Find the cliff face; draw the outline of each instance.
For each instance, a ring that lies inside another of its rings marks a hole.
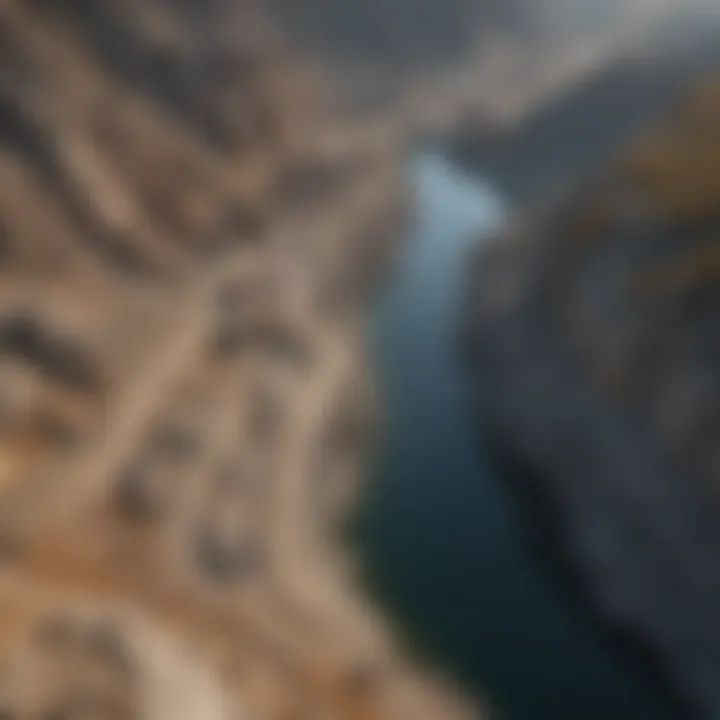
[[[716,231],[720,200],[720,97],[717,82],[710,82],[687,99],[673,119],[646,132],[612,166],[570,198],[527,217],[478,258],[468,316],[467,352],[479,385],[496,449],[532,500],[530,510],[544,522],[543,532],[552,535],[604,618],[648,647],[683,695],[708,718],[720,713],[720,424],[720,317],[719,244]]]
[[[473,171],[487,175],[512,200],[521,204],[541,194],[561,194],[599,171],[609,156],[644,131],[646,127],[678,104],[696,78],[720,68],[720,23],[716,14],[680,10],[647,26],[642,26],[630,40],[614,51],[604,53],[599,62],[558,92],[551,92],[538,103],[532,104],[519,121],[500,127],[471,114],[457,131],[452,144],[456,160]]]
[[[448,692],[404,668],[376,616],[353,594],[331,537],[348,509],[372,420],[358,329],[368,289],[384,263],[405,204],[396,147],[388,133],[337,122],[319,79],[275,35],[249,2],[136,0],[75,2],[7,1],[0,4],[0,678],[0,711],[8,717],[207,718],[449,718],[466,716]]]

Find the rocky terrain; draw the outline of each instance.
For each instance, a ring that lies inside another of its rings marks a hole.
[[[609,53],[607,37],[570,32],[567,43],[554,42],[567,1],[494,3],[453,0],[438,13],[434,3],[213,0],[0,0],[0,717],[297,720],[458,720],[479,714],[446,684],[409,664],[356,586],[353,566],[336,541],[354,502],[376,414],[361,338],[368,297],[389,269],[408,207],[403,171],[409,133],[451,126],[468,103],[501,124],[520,116]],[[700,253],[711,233],[709,154],[697,166],[673,165],[678,177],[703,177],[675,195],[661,179],[674,154],[651,143],[607,181],[613,190],[577,221],[613,242],[575,245],[555,251],[566,216],[528,220],[530,242],[508,241],[498,250],[476,301],[477,363],[498,378],[493,406],[498,428],[518,458],[571,487],[581,465],[587,487],[563,500],[571,544],[608,611],[660,647],[685,690],[703,706],[717,708],[716,653],[710,608],[715,601],[713,495],[712,397],[714,377],[694,348],[709,337],[710,277],[697,268],[714,265],[714,251]],[[632,294],[620,311],[605,279],[618,283],[676,251],[687,236],[695,243],[673,277],[660,267],[641,305]],[[701,142],[710,141],[717,103],[710,92],[683,116]],[[575,388],[555,363],[566,327],[582,362]],[[620,416],[644,438],[619,455],[594,445],[624,436],[615,421]],[[594,493],[612,505],[631,491],[628,520],[595,515]],[[565,455],[565,435],[549,433],[545,393],[552,393],[559,430],[578,434],[576,455]],[[608,560],[618,522],[638,543],[622,562]],[[656,192],[650,204],[626,203],[618,188],[643,182]],[[608,424],[582,434],[589,403],[607,403]],[[652,488],[659,514],[634,509],[646,487]],[[657,244],[657,206],[673,209],[667,227]],[[660,442],[683,470],[684,484],[656,451]],[[665,373],[679,379],[665,395],[651,392],[665,382]],[[616,388],[623,410],[617,410],[604,383]],[[611,218],[612,231],[595,228],[599,216]],[[545,361],[526,369],[526,350]]]
[[[443,144],[462,127],[471,138],[490,129],[495,143],[517,124],[554,103],[557,95],[579,79],[593,77],[605,63],[624,54],[657,23],[675,30],[690,19],[702,24],[708,16],[716,15],[712,0],[610,0],[601,3],[582,0],[446,0],[440,3],[431,0],[267,0],[287,26],[296,42],[321,60],[333,78],[342,98],[358,113],[372,107],[401,121],[410,135],[420,135]],[[464,146],[462,156],[468,158],[470,149]]]
[[[552,202],[536,206],[515,223],[513,229],[478,254],[468,312],[465,348],[481,394],[485,428],[492,435],[494,450],[528,501],[528,510],[541,529],[538,542],[548,538],[602,618],[649,652],[673,687],[703,718],[720,715],[720,421],[720,249],[716,225],[720,202],[720,84],[710,78],[688,94],[665,121],[656,120],[604,169]]]
[[[503,122],[494,121],[493,92],[483,95],[484,103],[467,114],[452,138],[453,156],[472,172],[487,175],[509,199],[520,205],[563,192],[599,171],[609,156],[678,104],[696,79],[720,68],[720,14],[714,13],[676,11],[660,14],[654,22],[626,33],[615,46],[602,41],[584,63],[568,56],[568,48],[549,55],[549,75],[563,75],[556,66],[565,66],[571,71],[568,80],[547,88],[542,96],[519,102],[513,117]],[[530,80],[529,87],[544,89],[530,73],[522,71],[517,73]],[[520,80],[520,97],[528,94]]]
[[[339,122],[323,73],[301,60],[250,2],[137,0],[45,1],[7,0],[0,3],[0,642],[0,716],[10,718],[282,719],[445,720],[476,716],[448,687],[408,668],[379,619],[361,600],[334,539],[352,503],[374,416],[359,333],[367,295],[388,263],[406,206],[396,134],[385,124]]]

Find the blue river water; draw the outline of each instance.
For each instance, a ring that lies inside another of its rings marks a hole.
[[[491,186],[462,175],[439,154],[430,153],[417,157],[412,170],[419,207],[412,235],[393,281],[378,301],[371,334],[376,371],[388,407],[385,439],[359,525],[360,544],[373,586],[422,652],[497,710],[498,717],[510,720],[668,720],[675,717],[644,674],[546,576],[532,550],[532,541],[501,481],[482,451],[481,433],[468,412],[466,378],[456,354],[457,322],[470,248],[503,224],[506,208]]]

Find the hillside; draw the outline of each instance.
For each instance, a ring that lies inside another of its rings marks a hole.
[[[609,53],[596,68],[580,75],[577,80],[544,98],[515,124],[500,128],[471,115],[461,124],[453,143],[453,154],[459,162],[474,172],[486,175],[512,200],[522,203],[564,191],[599,171],[608,158],[662,114],[669,112],[689,90],[696,79],[713,70],[720,70],[720,21],[715,15],[679,11],[639,32],[632,43],[615,53]]]
[[[479,255],[468,309],[467,354],[482,392],[495,450],[529,502],[527,510],[553,544],[604,620],[649,651],[677,691],[708,719],[720,713],[720,631],[717,609],[720,598],[720,441],[720,303],[719,246],[716,229],[720,200],[720,85],[711,78],[686,97],[668,120],[655,122],[599,174],[552,204],[529,213],[505,236]]]
[[[11,0],[0,4],[0,620],[0,712],[5,717],[289,720],[309,717],[375,720],[462,718],[472,714],[448,688],[407,666],[379,618],[356,590],[336,537],[353,502],[374,416],[359,333],[368,291],[386,267],[406,204],[393,134],[335,119],[330,88],[246,1],[95,0],[81,3]]]

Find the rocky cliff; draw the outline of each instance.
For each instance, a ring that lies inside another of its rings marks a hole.
[[[538,195],[561,194],[599,171],[609,156],[642,132],[650,124],[677,105],[697,78],[720,69],[720,19],[715,12],[694,12],[681,9],[658,17],[654,23],[643,24],[622,43],[599,51],[596,60],[556,90],[552,89],[533,103],[511,123],[493,123],[480,108],[468,114],[454,135],[452,146],[455,159],[473,172],[487,175],[515,204],[536,200]],[[572,58],[564,58],[562,48],[557,62],[572,65]]]
[[[355,108],[380,107],[400,118],[413,133],[419,133],[443,144],[459,125],[473,126],[473,118],[482,118],[481,126],[504,132],[519,118],[544,109],[546,100],[576,80],[594,75],[604,60],[617,57],[619,47],[635,41],[671,13],[673,29],[693,17],[700,25],[712,12],[712,0],[612,0],[594,4],[583,0],[448,0],[275,0],[266,0],[290,29],[296,42],[320,58],[331,71],[344,98]]]
[[[710,81],[686,97],[671,120],[653,125],[603,171],[564,198],[530,212],[505,236],[480,253],[472,284],[466,344],[496,452],[529,500],[530,515],[540,522],[541,538],[549,538],[604,619],[652,653],[678,692],[705,718],[720,714],[720,409],[720,243],[716,235],[720,198],[720,84]]]
[[[385,263],[405,207],[396,142],[384,128],[338,121],[320,72],[301,61],[251,2],[142,0],[38,1],[9,0],[0,3],[0,664],[0,715],[11,718],[201,718],[390,720],[464,717],[474,714],[438,683],[407,669],[377,617],[357,596],[333,538],[352,500],[373,416],[358,332],[367,294]]]

